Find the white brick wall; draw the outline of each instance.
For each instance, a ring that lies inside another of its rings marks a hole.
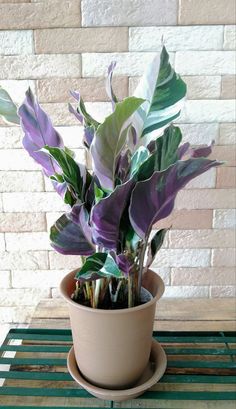
[[[235,161],[233,150],[236,140],[234,91],[235,85],[235,28],[233,24],[232,1],[216,1],[212,13],[211,2],[205,1],[198,10],[197,3],[191,2],[193,10],[187,7],[185,0],[67,0],[65,8],[60,0],[0,1],[0,83],[18,104],[22,102],[26,89],[30,86],[43,103],[42,105],[63,137],[66,146],[75,149],[77,160],[83,163],[87,160],[82,142],[83,132],[77,121],[68,111],[69,89],[81,88],[88,111],[99,121],[112,112],[103,88],[103,78],[111,61],[116,59],[117,67],[114,77],[115,92],[122,98],[132,93],[142,72],[161,46],[162,38],[170,54],[170,59],[177,72],[182,75],[188,86],[188,98],[181,117],[178,121],[183,132],[183,142],[188,141],[194,145],[216,143],[212,157],[226,161],[221,169],[214,169],[188,184],[176,199],[176,211],[172,219],[162,220],[162,227],[172,227],[153,267],[164,279],[166,286],[165,297],[233,297],[235,293],[235,215],[236,197],[233,177]],[[50,247],[48,234],[50,227],[67,208],[52,188],[50,181],[43,176],[39,168],[22,148],[22,131],[16,126],[7,126],[0,120],[0,321],[13,324],[28,322],[33,314],[35,306],[41,298],[58,295],[58,284],[65,273],[79,266],[81,262],[77,256],[63,256],[54,252]]]
[[[34,49],[33,42],[33,31],[28,31],[24,30],[18,31],[0,31],[0,54],[3,55],[13,55],[32,54]]]

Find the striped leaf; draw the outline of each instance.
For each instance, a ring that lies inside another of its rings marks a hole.
[[[155,132],[155,137],[162,133],[165,126],[176,119],[179,115],[183,104],[183,100],[186,94],[186,85],[180,77],[171,66],[169,62],[169,56],[164,45],[161,52],[161,53],[155,57],[152,63],[147,68],[147,69],[134,93],[135,96],[147,100],[137,111],[133,117],[133,125],[136,131],[138,138],[150,135],[151,132],[159,130],[159,132]]]

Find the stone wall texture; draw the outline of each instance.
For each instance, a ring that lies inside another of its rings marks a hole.
[[[183,138],[195,145],[215,141],[213,156],[226,162],[222,167],[211,171],[190,183],[177,197],[174,214],[158,226],[173,225],[153,267],[162,275],[166,284],[165,297],[231,297],[235,296],[235,145],[235,30],[234,22],[235,10],[235,0],[13,0],[0,0],[0,84],[6,88],[17,103],[22,102],[25,90],[30,85],[44,108],[51,116],[54,124],[60,131],[67,145],[75,150],[77,159],[84,163],[87,159],[82,144],[82,132],[76,121],[68,111],[69,89],[80,89],[89,110],[99,120],[109,113],[111,108],[103,87],[107,66],[113,60],[117,60],[117,68],[114,80],[114,88],[120,98],[127,96],[134,88],[146,65],[160,48],[163,37],[176,70],[183,76],[188,86],[188,99],[179,122],[183,132]],[[22,134],[20,128],[8,126],[0,121],[0,316],[3,323],[28,323],[36,305],[42,298],[58,297],[57,287],[64,273],[80,265],[80,258],[73,256],[61,256],[50,249],[48,234],[49,227],[64,210],[63,203],[43,176],[39,168],[24,151],[21,144]]]

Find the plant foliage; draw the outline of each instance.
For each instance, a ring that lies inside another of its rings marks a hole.
[[[150,266],[163,243],[168,228],[156,231],[151,240],[150,236],[153,226],[172,212],[177,194],[189,181],[221,163],[207,158],[212,150],[212,145],[194,148],[188,143],[181,144],[182,137],[180,128],[171,123],[180,115],[186,92],[186,85],[170,64],[167,51],[164,46],[161,53],[155,57],[140,82],[133,96],[119,102],[112,87],[112,79],[115,63],[109,65],[106,89],[112,105],[112,112],[101,124],[89,114],[79,92],[75,91],[71,93],[77,103],[77,108],[69,104],[69,109],[84,127],[84,144],[91,158],[93,172],[89,171],[84,165],[78,163],[69,149],[65,147],[62,138],[53,126],[51,120],[38,103],[30,89],[26,93],[26,98],[18,110],[6,91],[0,88],[0,114],[8,121],[20,124],[24,133],[23,146],[36,162],[41,165],[44,172],[51,180],[55,188],[69,207],[68,211],[59,218],[51,228],[50,237],[52,247],[60,253],[84,256],[84,265],[76,272],[77,285],[76,296],[83,294],[84,300],[91,300],[92,307],[99,307],[109,291],[111,300],[116,300],[119,291],[126,297],[130,308],[140,301],[140,285],[142,272]]]

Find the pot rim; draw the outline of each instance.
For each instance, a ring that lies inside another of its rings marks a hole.
[[[88,312],[92,313],[101,314],[129,314],[141,310],[150,306],[155,303],[160,299],[164,292],[165,286],[163,281],[161,277],[157,273],[150,269],[147,271],[155,275],[158,282],[158,289],[156,295],[149,301],[144,304],[134,307],[114,310],[100,309],[85,306],[74,301],[71,298],[67,293],[65,289],[67,287],[66,284],[73,276],[78,270],[78,268],[65,275],[60,284],[59,289],[62,296],[69,304],[75,308],[81,309]]]

